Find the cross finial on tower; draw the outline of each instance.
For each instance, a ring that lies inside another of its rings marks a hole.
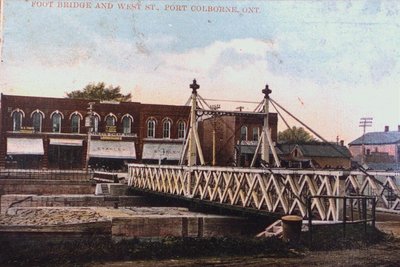
[[[192,88],[192,93],[195,94],[197,94],[197,91],[200,87],[197,83],[196,79],[194,79],[192,84],[190,86],[191,90]]]
[[[262,90],[262,93],[264,93],[264,98],[269,98],[269,94],[272,93],[272,90],[270,90],[268,84],[266,84],[265,89]]]

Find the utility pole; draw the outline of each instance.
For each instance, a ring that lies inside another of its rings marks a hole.
[[[367,127],[371,127],[372,126],[372,122],[373,118],[369,117],[364,117],[360,119],[359,126],[363,128],[362,143],[362,151],[361,164],[363,165],[365,162],[365,145],[364,145],[366,129]]]
[[[87,149],[86,156],[85,169],[87,173],[88,171],[88,164],[90,157],[89,159],[89,154],[91,142],[91,133],[93,129],[93,123],[94,125],[93,118],[93,105],[96,103],[94,102],[90,102],[88,103],[89,107],[87,108],[89,111],[89,123],[85,122],[86,125],[84,126],[88,126],[87,137]]]
[[[215,119],[216,115],[214,114],[212,118],[213,129],[212,134],[212,166],[215,166],[216,164],[216,123]],[[215,111],[219,109],[221,105],[217,104],[216,105],[212,105],[210,106],[211,110]]]
[[[242,147],[242,133],[240,128],[239,143],[239,148],[237,160],[236,164],[238,168],[239,167],[241,166]],[[237,111],[238,109],[241,113],[244,108],[244,106],[243,106],[236,107]]]

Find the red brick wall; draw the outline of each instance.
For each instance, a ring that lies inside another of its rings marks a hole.
[[[161,140],[162,136],[163,120],[167,118],[171,120],[171,139],[176,139],[178,135],[177,126],[178,121],[183,120],[188,126],[189,120],[190,107],[186,106],[142,104],[137,102],[122,102],[117,104],[86,100],[61,98],[34,97],[20,96],[2,95],[1,104],[1,127],[0,154],[0,167],[5,168],[6,144],[6,137],[42,138],[44,141],[45,154],[42,158],[39,168],[47,168],[48,146],[49,138],[58,138],[79,139],[83,140],[82,167],[85,166],[86,156],[86,147],[87,129],[84,125],[84,119],[88,114],[89,102],[94,102],[93,111],[100,115],[98,132],[106,132],[106,124],[105,119],[107,115],[111,113],[116,116],[116,129],[117,133],[123,133],[123,128],[122,118],[126,114],[132,115],[133,119],[131,133],[137,135],[137,137],[122,137],[128,141],[135,141],[137,158],[139,161],[142,154],[143,140],[147,135],[147,120],[152,117],[157,121],[156,126],[156,138]],[[22,127],[32,127],[32,121],[31,114],[36,110],[40,110],[44,115],[42,122],[42,131],[39,133],[30,133],[12,132],[13,128],[13,123],[11,115],[12,111],[19,108],[26,114],[22,121]],[[61,122],[61,133],[52,133],[52,121],[51,114],[57,110],[62,113],[64,117]],[[80,122],[80,129],[79,133],[71,133],[71,122],[70,117],[76,110],[84,117]]]

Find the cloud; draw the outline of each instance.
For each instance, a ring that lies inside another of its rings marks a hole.
[[[162,56],[163,61],[165,66],[179,70],[185,69],[184,70],[206,74],[210,74],[216,70],[229,66],[231,67],[247,65],[259,60],[264,60],[267,52],[274,49],[274,45],[270,42],[248,38],[246,39],[234,39],[227,42],[217,41],[205,47],[192,49],[184,53],[168,53]]]

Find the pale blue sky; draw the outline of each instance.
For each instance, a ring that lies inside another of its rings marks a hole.
[[[273,90],[272,97],[329,140],[336,140],[336,135],[347,143],[362,134],[358,124],[360,117],[369,116],[374,118],[373,126],[369,131],[382,131],[385,124],[395,131],[400,123],[400,3],[396,1],[172,1],[141,1],[142,7],[146,4],[155,4],[159,11],[146,11],[118,10],[117,3],[135,3],[136,1],[113,0],[113,9],[103,10],[94,8],[98,0],[82,0],[69,2],[92,2],[92,9],[34,8],[31,0],[4,0],[4,14],[2,60],[0,67],[0,91],[6,94],[64,97],[67,91],[81,88],[90,82],[104,81],[108,84],[121,85],[125,93],[131,92],[135,101],[149,103],[184,104],[191,93],[188,87],[193,78],[197,78],[201,88],[199,92],[204,98],[220,98],[260,101],[262,97],[260,90],[268,83]],[[250,7],[257,7],[261,11],[257,14],[180,12],[164,11],[164,6],[174,4],[193,6],[235,6],[239,10]],[[222,104],[229,108],[234,108],[240,104]],[[251,110],[253,106],[245,104],[246,110]]]

